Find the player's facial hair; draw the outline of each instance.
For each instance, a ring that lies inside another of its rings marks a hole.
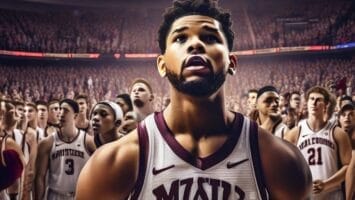
[[[200,80],[186,81],[180,74],[180,76],[172,71],[168,69],[166,69],[166,75],[168,79],[173,86],[174,88],[183,93],[193,96],[199,96],[197,97],[207,96],[212,94],[218,90],[223,84],[225,82],[226,76],[223,72],[223,71],[219,73],[216,74],[212,73],[206,77],[199,79]]]

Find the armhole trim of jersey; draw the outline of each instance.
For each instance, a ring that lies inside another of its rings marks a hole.
[[[250,148],[252,156],[252,160],[254,168],[255,178],[256,176],[257,186],[262,200],[266,200],[269,199],[268,196],[268,192],[267,188],[265,184],[265,181],[261,164],[261,160],[260,155],[258,137],[259,133],[258,132],[258,126],[255,121],[250,121],[250,139],[249,137],[250,143]]]
[[[296,138],[296,143],[295,143],[297,146],[301,133],[302,126],[300,125],[297,127],[299,128],[298,133],[297,140]]]
[[[138,175],[137,180],[135,184],[134,189],[131,196],[131,199],[138,199],[139,195],[141,191],[142,190],[146,172],[147,165],[147,161],[149,148],[149,144],[148,133],[146,128],[145,121],[144,121],[138,124],[137,131],[139,143],[139,156]]]

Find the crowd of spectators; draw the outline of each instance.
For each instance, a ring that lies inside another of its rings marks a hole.
[[[88,95],[92,103],[102,100],[112,99],[118,94],[128,92],[130,85],[135,78],[141,77],[147,79],[152,85],[155,97],[156,109],[160,110],[164,96],[168,93],[168,80],[162,81],[162,79],[158,74],[154,60],[150,61],[131,61],[112,63],[72,63],[68,62],[62,63],[54,63],[46,64],[42,62],[12,64],[9,63],[0,65],[0,93],[7,98],[19,98],[27,101],[46,100],[53,98],[73,98],[75,95],[84,93]],[[279,89],[281,94],[297,90],[303,93],[311,87],[317,85],[329,87],[331,83],[337,89],[338,95],[346,93],[351,96],[354,95],[355,73],[355,58],[337,58],[313,57],[303,58],[296,57],[243,58],[239,62],[239,67],[235,76],[228,76],[226,85],[227,105],[232,109],[238,109],[241,111],[246,108],[244,100],[249,89],[257,89],[267,85],[273,85]]]
[[[155,53],[159,52],[157,41],[157,32],[163,12],[162,8],[138,8],[132,9],[121,9],[104,11],[99,9],[95,11],[89,10],[81,10],[31,11],[25,11],[0,9],[0,50],[16,50],[36,52],[67,53],[118,53],[122,52],[131,53]],[[348,0],[334,1],[330,0],[294,1],[290,0],[282,1],[256,1],[248,1],[244,6],[236,6],[230,7],[234,23],[233,28],[237,39],[234,44],[235,50],[241,50],[293,46],[316,45],[322,44],[331,45],[354,41],[354,24],[355,19],[352,9],[354,5]]]

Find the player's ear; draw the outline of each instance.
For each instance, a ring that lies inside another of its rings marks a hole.
[[[157,65],[158,71],[161,77],[165,77],[166,75],[166,65],[164,60],[164,56],[163,55],[159,55],[157,59]]]
[[[230,62],[228,68],[227,72],[231,75],[234,75],[236,73],[237,65],[237,56],[233,54],[230,54],[229,57]]]
[[[149,101],[153,101],[154,97],[154,96],[155,95],[151,94]]]

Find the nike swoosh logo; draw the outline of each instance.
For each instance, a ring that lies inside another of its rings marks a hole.
[[[171,165],[169,166],[164,168],[158,169],[157,169],[154,167],[152,171],[153,175],[156,175],[161,173],[165,171],[175,167],[175,165]]]
[[[303,135],[302,138],[309,136],[310,135]]]
[[[246,159],[240,160],[242,161],[234,162],[228,162],[227,165],[228,170],[229,169],[237,166],[238,165],[239,165],[249,160],[247,157]]]
[[[56,143],[55,145],[56,147],[59,146],[63,145],[65,143]]]

